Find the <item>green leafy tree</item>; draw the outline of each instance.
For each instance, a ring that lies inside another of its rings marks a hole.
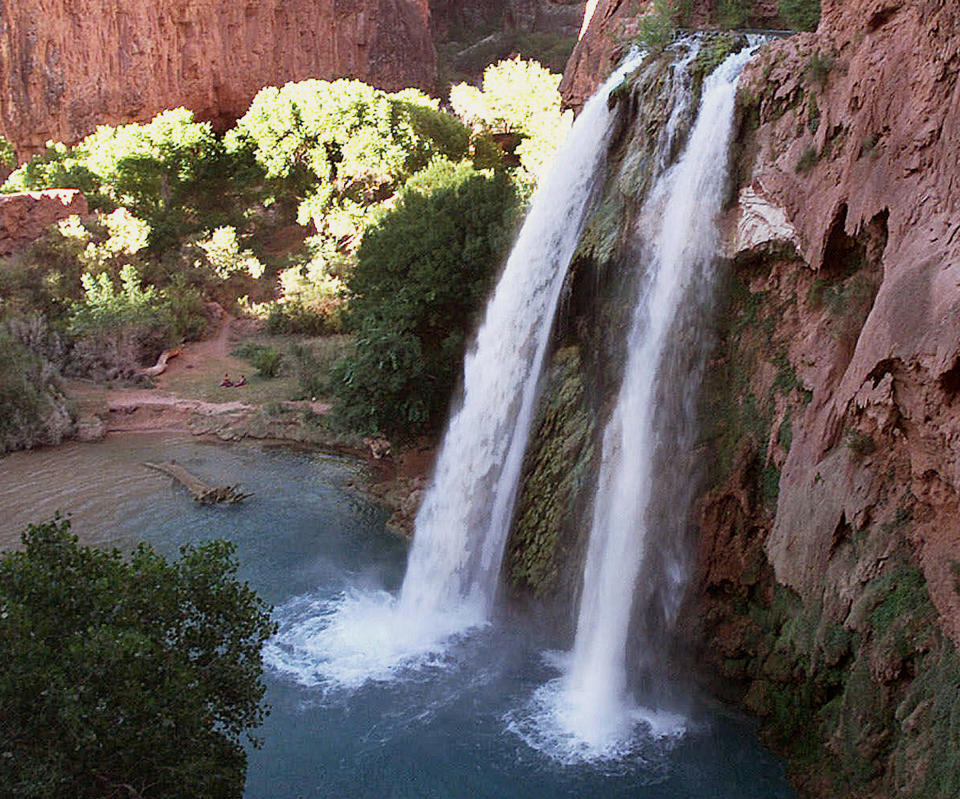
[[[821,5],[820,0],[780,0],[778,7],[780,14],[790,27],[797,30],[813,31],[817,29],[821,13]]]
[[[426,166],[437,155],[461,159],[468,149],[469,133],[459,121],[439,110],[437,101],[413,89],[391,95],[358,81],[338,80],[333,82],[310,80],[261,90],[226,140],[227,149],[241,159],[253,159],[262,169],[269,186],[278,197],[289,193],[299,204],[298,219],[303,224],[313,223],[319,234],[343,251],[352,252],[358,244],[371,207],[391,197],[409,176]]]
[[[65,520],[29,527],[23,536],[23,551],[0,555],[0,650],[5,654],[0,676],[0,796],[22,799],[130,797],[173,799],[224,799],[242,796],[247,758],[242,742],[264,718],[261,647],[274,630],[269,609],[245,583],[239,582],[233,544],[220,540],[181,548],[178,561],[169,562],[142,543],[125,561],[117,550],[107,552],[79,545]]]
[[[562,111],[562,99],[559,93],[559,84],[562,76],[551,72],[535,61],[526,61],[517,57],[491,65],[485,70],[481,89],[463,83],[452,86],[450,100],[455,112],[466,122],[478,129],[499,133],[514,133],[522,139],[516,153],[524,169],[535,178],[540,176],[572,124],[572,113]]]
[[[150,244],[155,249],[164,249],[176,243],[188,232],[210,227],[226,213],[232,167],[210,124],[196,122],[190,110],[180,108],[163,112],[149,123],[98,127],[96,131],[71,148],[56,142],[16,170],[3,186],[4,192],[52,188],[77,188],[84,192],[93,207],[108,210],[122,206],[151,225]]]
[[[347,280],[351,292],[350,319],[356,332],[355,353],[337,364],[337,410],[355,428],[394,434],[414,433],[442,421],[458,377],[466,341],[508,247],[515,224],[518,199],[510,179],[502,173],[476,170],[469,162],[455,163],[440,159],[408,181],[395,208],[384,212],[366,233],[358,253],[358,264]]]

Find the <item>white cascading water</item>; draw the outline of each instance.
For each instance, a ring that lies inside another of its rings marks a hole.
[[[645,271],[627,344],[627,361],[618,400],[606,427],[573,651],[564,659],[564,675],[538,691],[537,743],[561,759],[602,759],[619,757],[629,750],[638,722],[654,737],[681,734],[685,719],[669,712],[642,708],[631,698],[627,683],[627,644],[638,577],[663,583],[658,587],[660,602],[677,605],[682,582],[678,574],[683,566],[663,558],[657,529],[651,529],[651,502],[659,485],[654,454],[663,446],[661,427],[677,423],[657,408],[672,389],[658,384],[664,373],[671,371],[666,359],[684,302],[697,302],[710,293],[717,253],[716,219],[721,207],[728,176],[728,159],[737,79],[753,48],[731,56],[705,81],[698,115],[681,159],[659,177],[643,207],[638,233]],[[644,563],[656,558],[659,572],[651,575]],[[681,398],[674,405],[689,412],[690,405]],[[671,512],[684,517],[687,509],[676,506]],[[655,641],[642,641],[641,646],[654,646]]]
[[[329,683],[354,688],[369,680],[390,680],[401,667],[442,665],[443,641],[486,622],[494,600],[525,450],[534,412],[537,387],[562,286],[595,189],[604,176],[606,149],[615,118],[608,106],[608,95],[639,62],[640,57],[631,55],[583,109],[532,200],[532,205],[491,300],[474,344],[466,359],[462,402],[449,421],[432,481],[419,512],[405,578],[398,598],[384,591],[350,589],[332,601],[305,596],[279,609],[281,631],[264,651],[270,665],[306,684]]]
[[[465,604],[474,610],[476,623],[486,620],[494,599],[520,473],[534,411],[536,391],[563,282],[578,241],[593,190],[602,174],[612,117],[607,96],[636,65],[640,57],[628,58],[587,104],[534,197],[530,211],[488,307],[473,348],[466,358],[463,401],[449,422],[432,482],[416,520],[414,541],[399,601],[402,616],[426,619]]]

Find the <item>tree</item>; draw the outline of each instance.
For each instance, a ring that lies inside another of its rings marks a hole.
[[[126,561],[117,550],[107,552],[79,545],[65,519],[29,527],[22,537],[24,550],[0,555],[0,647],[4,662],[0,674],[0,797],[32,797],[213,799],[242,796],[247,758],[240,739],[261,724],[264,716],[261,647],[274,630],[269,609],[245,583],[238,582],[234,545],[222,540],[181,548],[179,561],[169,562],[142,543]]]
[[[562,99],[559,92],[560,75],[552,73],[535,61],[526,61],[516,57],[490,66],[484,71],[482,89],[462,83],[452,86],[450,100],[455,112],[468,124],[497,133],[516,133],[521,139],[517,154],[524,169],[535,178],[540,177],[572,124],[572,112],[562,112]]]
[[[353,251],[363,231],[369,208],[391,197],[409,176],[426,166],[437,155],[460,159],[466,154],[470,134],[456,118],[438,110],[438,102],[413,89],[391,95],[356,80],[325,81],[309,80],[260,90],[249,109],[226,138],[226,146],[239,160],[252,159],[257,163],[277,194],[290,193],[299,203],[298,217],[301,224],[313,222],[318,232],[345,251]]]
[[[224,152],[209,123],[196,122],[192,111],[180,108],[162,112],[148,124],[104,125],[72,147],[56,142],[16,170],[3,186],[4,192],[50,188],[76,188],[82,190],[94,209],[127,208],[137,217],[150,223],[150,246],[158,251],[176,244],[186,233],[222,223],[232,186],[228,179],[236,167]]]
[[[347,282],[351,294],[349,319],[357,335],[355,353],[338,364],[337,412],[355,427],[364,430],[408,434],[441,422],[460,371],[465,343],[512,237],[518,201],[514,186],[503,172],[477,171],[469,162],[455,163],[440,159],[408,181],[395,207],[382,213],[367,231],[358,252],[358,262]]]

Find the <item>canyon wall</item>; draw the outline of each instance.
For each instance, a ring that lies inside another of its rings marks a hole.
[[[36,151],[49,139],[73,142],[92,131],[97,124],[150,120],[160,110],[185,105],[199,117],[226,126],[244,112],[261,87],[310,78],[354,77],[391,90],[412,86],[433,88],[436,69],[427,0],[244,0],[224,4],[207,0],[170,0],[161,4],[139,0],[18,0],[0,5],[0,133],[15,143],[21,157]]]
[[[711,689],[759,717],[763,736],[787,758],[802,796],[951,798],[960,795],[960,438],[960,5],[942,0],[824,0],[820,28],[766,44],[741,78],[733,178],[726,218],[727,280],[700,409],[702,440],[695,459],[705,470],[705,487],[694,519],[699,554],[680,634]],[[649,159],[641,140],[665,121],[657,82],[648,90],[628,81],[613,97],[626,106],[623,128],[610,152],[610,176],[572,268],[556,336],[557,347],[527,467],[506,569],[520,591],[565,599],[575,595],[598,441],[617,376],[616,332],[623,330],[631,222],[645,187],[635,166]],[[593,64],[575,54],[565,86],[590,93],[624,43],[609,35]],[[603,35],[637,24],[632,4],[600,0],[591,24]]]
[[[434,29],[442,39],[457,29],[478,30],[486,26],[494,26],[506,30],[575,32],[580,26],[584,15],[586,0],[483,0],[479,2],[465,3],[460,0],[429,0]]]

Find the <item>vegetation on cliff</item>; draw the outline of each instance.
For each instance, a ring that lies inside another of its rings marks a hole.
[[[118,551],[107,552],[80,546],[65,520],[29,527],[23,536],[24,551],[0,555],[0,642],[5,657],[0,679],[0,795],[22,797],[131,795],[141,797],[242,797],[247,755],[242,742],[264,719],[261,646],[274,631],[269,610],[247,585],[238,581],[233,546],[221,540],[182,548],[178,561],[170,562],[142,544],[125,560]]]

